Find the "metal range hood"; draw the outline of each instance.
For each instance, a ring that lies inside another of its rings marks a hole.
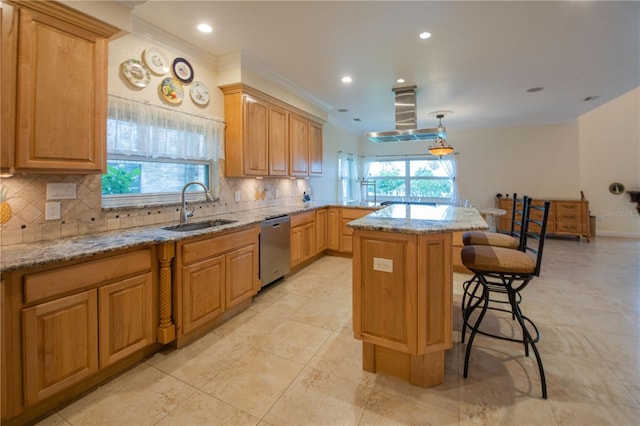
[[[432,141],[441,138],[446,140],[446,130],[445,126],[425,129],[417,129],[417,116],[416,93],[417,85],[410,86],[396,87],[391,89],[395,94],[395,116],[396,130],[380,132],[370,132],[365,135],[371,141],[377,143],[393,142],[416,141]]]

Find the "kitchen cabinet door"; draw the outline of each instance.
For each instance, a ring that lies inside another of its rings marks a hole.
[[[257,293],[258,269],[258,247],[256,242],[254,244],[244,247],[227,254],[225,259],[226,265],[226,310],[250,298]]]
[[[299,226],[290,229],[290,267],[292,268],[303,262],[304,258],[303,233],[303,226]]]
[[[315,223],[313,222],[304,225],[302,230],[303,236],[302,235],[303,253],[303,262],[313,257],[316,253],[316,232]]]
[[[271,105],[269,108],[269,136],[268,138],[269,176],[288,176],[289,131],[289,113],[284,109]]]
[[[24,388],[27,407],[32,405],[84,379],[98,371],[98,338],[97,293],[95,289],[23,309],[22,313],[23,325]]]
[[[322,176],[323,172],[323,149],[322,126],[313,122],[309,122],[309,172],[310,176]]]
[[[99,328],[100,368],[105,367],[153,343],[153,320],[152,275],[150,272],[108,285],[99,288]]]
[[[182,272],[183,300],[182,308],[183,312],[183,333],[187,333],[213,320],[223,314],[225,310],[225,256],[222,255],[184,267]]]
[[[308,120],[294,114],[290,114],[289,119],[290,155],[290,175],[297,177],[305,177],[309,175],[309,129]]]
[[[0,4],[0,39],[1,43],[0,54],[0,90],[2,94],[0,101],[0,110],[2,114],[2,125],[0,129],[0,170],[3,172],[9,172],[15,161],[15,125],[17,53],[17,42],[18,14],[14,12],[14,7],[4,2]]]
[[[19,9],[17,69],[16,134],[15,167],[17,171],[92,173],[103,173],[106,168],[106,140],[108,37],[118,30],[66,8],[62,9],[54,2],[26,2]]]
[[[328,245],[327,240],[327,231],[328,209],[326,208],[316,210],[315,226],[316,232],[316,248],[315,253],[317,254],[322,252],[327,249]]]
[[[268,175],[268,144],[269,130],[268,126],[269,108],[267,103],[258,99],[244,95],[244,114],[245,118],[244,125],[244,157],[245,163],[244,174],[252,176],[263,176]]]
[[[340,210],[337,208],[329,208],[327,216],[327,247],[329,250],[333,250],[340,251],[340,242],[341,232],[340,223]]]

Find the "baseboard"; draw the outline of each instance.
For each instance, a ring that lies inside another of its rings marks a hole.
[[[605,237],[616,237],[621,238],[640,239],[640,234],[635,234],[630,232],[608,231],[597,230],[596,233],[596,237],[600,236]]]

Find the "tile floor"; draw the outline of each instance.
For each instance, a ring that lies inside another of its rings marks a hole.
[[[290,278],[259,293],[253,306],[216,330],[181,350],[166,349],[44,420],[39,425],[392,425],[636,425],[640,414],[640,268],[640,241],[599,237],[590,243],[548,239],[541,275],[524,292],[523,310],[536,322],[543,336],[539,346],[547,375],[549,398],[543,401],[534,358],[524,358],[521,345],[479,337],[474,344],[469,379],[463,379],[462,372],[465,345],[459,343],[461,283],[469,276],[455,273],[455,345],[446,355],[446,376],[444,384],[425,390],[395,379],[361,371],[361,343],[353,339],[351,327],[351,259],[324,257]],[[501,328],[511,327],[510,321],[487,317]]]

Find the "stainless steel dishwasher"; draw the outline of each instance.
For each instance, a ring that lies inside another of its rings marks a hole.
[[[286,275],[290,270],[290,217],[286,215],[267,217],[267,219],[261,223],[260,240],[260,276],[262,287]]]

